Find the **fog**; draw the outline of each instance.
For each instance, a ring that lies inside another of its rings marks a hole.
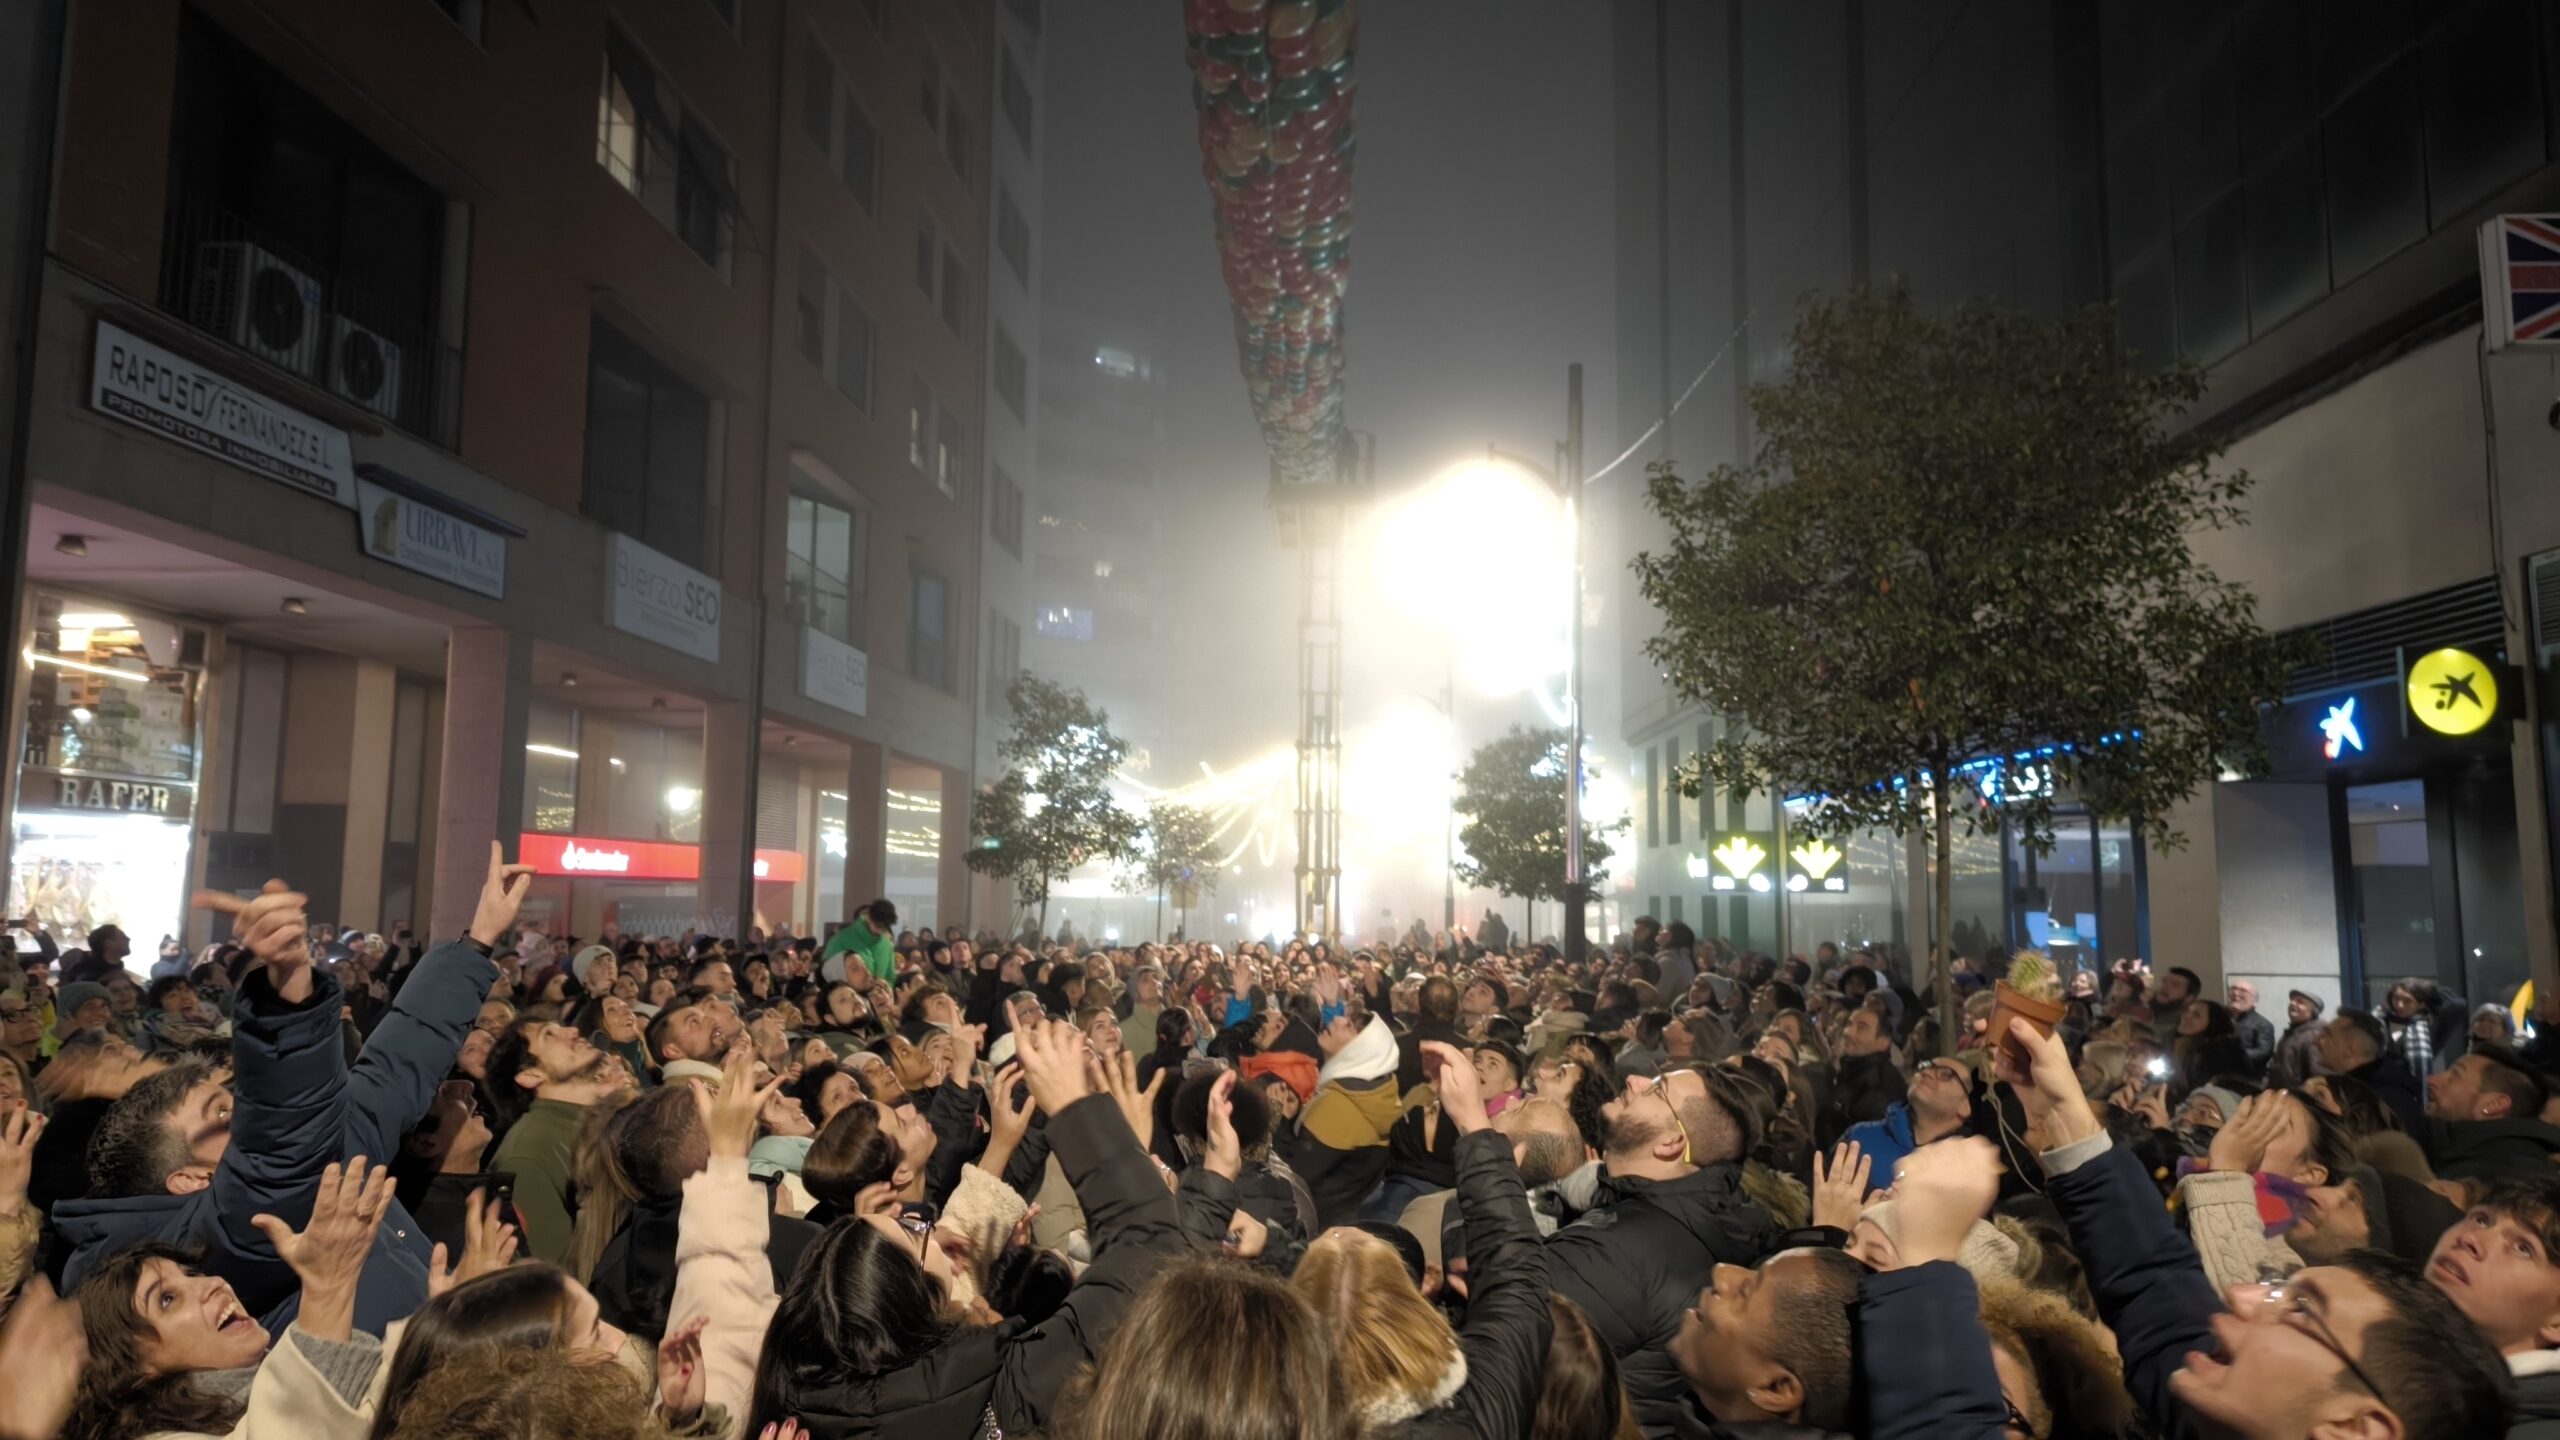
[[[1584,362],[1593,464],[1612,453],[1614,311],[1611,128],[1606,10],[1588,6],[1589,24],[1559,26],[1557,5],[1494,0],[1466,5],[1368,5],[1359,39],[1345,408],[1351,427],[1375,433],[1377,494],[1346,552],[1344,916],[1355,931],[1441,916],[1446,775],[1469,746],[1515,722],[1546,723],[1540,704],[1472,657],[1458,675],[1455,742],[1437,704],[1452,661],[1447,635],[1411,613],[1415,595],[1489,602],[1550,589],[1554,625],[1519,638],[1518,655],[1560,650],[1567,551],[1561,525],[1535,502],[1495,516],[1474,507],[1396,526],[1391,575],[1380,576],[1375,541],[1398,507],[1489,444],[1545,465],[1563,434],[1566,364]],[[1200,782],[1204,763],[1231,777],[1216,799],[1237,810],[1244,874],[1228,877],[1195,934],[1287,929],[1294,853],[1291,747],[1297,730],[1298,557],[1282,548],[1266,503],[1267,455],[1244,394],[1200,160],[1178,7],[1089,1],[1049,8],[1041,275],[1044,307],[1125,320],[1153,334],[1168,388],[1164,431],[1173,475],[1155,543],[1163,588],[1164,705],[1141,782],[1161,788]],[[1088,897],[1063,902],[1079,928],[1150,926],[1152,907]],[[1610,733],[1613,687],[1596,656],[1587,715],[1595,733]],[[1477,916],[1492,897],[1460,896],[1461,918]],[[1032,668],[1065,648],[1033,646]]]

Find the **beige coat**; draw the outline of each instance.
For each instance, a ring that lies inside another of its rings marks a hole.
[[[348,1402],[310,1360],[296,1338],[298,1332],[289,1329],[285,1337],[272,1346],[252,1381],[242,1418],[221,1437],[164,1431],[149,1440],[363,1440],[373,1422],[370,1396],[361,1406]],[[387,1366],[376,1364],[376,1381]],[[358,1341],[373,1343],[370,1336],[357,1335]]]

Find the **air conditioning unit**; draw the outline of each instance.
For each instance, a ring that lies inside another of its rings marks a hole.
[[[189,305],[193,323],[268,361],[306,377],[313,374],[323,336],[322,287],[316,279],[251,242],[219,241],[200,245]]]
[[[336,393],[386,418],[397,420],[401,395],[401,348],[396,342],[341,315],[332,315],[328,369],[329,386]]]

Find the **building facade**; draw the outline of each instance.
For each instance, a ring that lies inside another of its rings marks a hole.
[[[206,937],[183,899],[194,885],[244,889],[281,874],[312,895],[314,918],[448,935],[467,922],[493,837],[541,871],[527,914],[567,934],[820,929],[882,893],[913,923],[967,923],[964,803],[976,765],[992,136],[1001,127],[994,0],[832,4],[675,0],[528,7],[460,0],[354,7],[317,0],[115,0],[77,6],[62,52],[61,164],[50,207],[29,430],[32,513],[9,860],[14,907],[69,933],[114,920],[135,940]]]
[[[2530,974],[2554,980],[2552,823],[2544,681],[2560,587],[2544,595],[2560,510],[2537,481],[2560,463],[2560,367],[2542,350],[2484,345],[2477,232],[2484,220],[2560,203],[2560,16],[2515,2],[2379,7],[2350,26],[2320,24],[2295,0],[2181,10],[2132,3],[1915,7],[1832,0],[1785,8],[1627,0],[1617,5],[1621,445],[1672,414],[1640,455],[1697,471],[1748,454],[1747,385],[1782,372],[1795,300],[1893,276],[1927,304],[1984,296],[2035,310],[2111,301],[2126,345],[2147,364],[2181,356],[2206,367],[2210,393],[2193,415],[2256,480],[2250,525],[2199,542],[2216,571],[2253,589],[2264,624],[2318,635],[2324,656],[2265,717],[2274,768],[2206,787],[2172,820],[2186,846],[2152,850],[2121,820],[2073,815],[2047,858],[1992,837],[1961,845],[1954,866],[1959,950],[2039,943],[2083,964],[2128,956],[2368,1005],[2398,978],[2430,977],[2475,1000],[2507,1000]],[[1668,777],[1723,724],[1662,688],[1630,627],[1621,656],[1625,754],[1640,786],[1629,903],[1765,950],[1869,939],[1924,948],[1931,892],[1924,855],[1898,836],[1850,845],[1840,891],[1717,891],[1715,836],[1784,829],[1765,801],[1677,797]],[[2438,735],[2408,693],[2423,658],[2450,647],[2514,692],[2467,734]],[[1620,488],[1611,522],[1619,556],[1644,549],[1649,521],[1635,487]],[[2349,747],[2322,725],[2341,710],[2364,719]]]

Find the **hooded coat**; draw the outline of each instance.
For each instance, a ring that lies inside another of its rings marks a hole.
[[[331,975],[314,971],[312,995],[298,1006],[280,998],[263,969],[244,974],[235,1015],[233,1109],[230,1143],[208,1186],[189,1195],[158,1194],[66,1200],[54,1212],[56,1227],[70,1250],[64,1285],[75,1287],[100,1260],[136,1243],[154,1240],[203,1250],[205,1271],[231,1283],[242,1304],[279,1336],[298,1312],[300,1282],[250,1217],[269,1213],[298,1228],[307,1221],[324,1167],[356,1156],[389,1157],[429,1109],[498,971],[473,944],[453,941],[423,960],[351,1067],[340,1034],[341,987]],[[393,1200],[359,1279],[355,1325],[373,1335],[425,1303],[431,1245],[410,1212]]]
[[[1361,1205],[1383,1177],[1389,1158],[1388,1141],[1403,1106],[1395,1078],[1399,1054],[1392,1029],[1382,1016],[1373,1016],[1366,1027],[1320,1069],[1316,1094],[1301,1114],[1299,1145],[1289,1162],[1308,1186],[1316,1202],[1320,1229],[1355,1222]]]

